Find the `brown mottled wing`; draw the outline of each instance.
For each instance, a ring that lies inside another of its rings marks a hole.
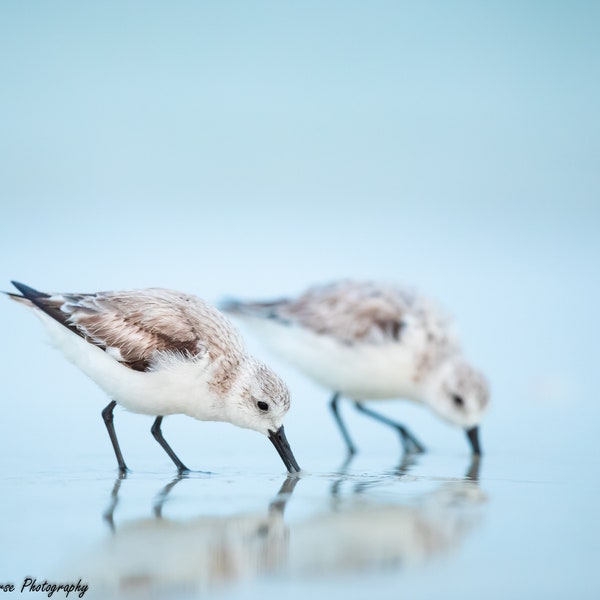
[[[404,318],[411,299],[410,295],[394,290],[368,283],[345,281],[325,286],[311,288],[294,302],[286,307],[284,313],[294,317],[300,324],[319,333],[331,335],[348,344],[359,342],[381,343],[399,340],[405,324]]]
[[[370,283],[345,281],[323,286],[313,287],[296,299],[291,300],[287,299],[262,303],[229,303],[226,307],[228,311],[270,318],[290,325],[296,324],[320,334],[329,335],[346,344],[352,344],[357,342],[382,343],[401,340],[402,331],[406,324],[404,318],[412,303],[414,296],[409,292]]]
[[[90,342],[105,350],[109,350],[119,361],[133,369],[147,371],[156,352],[175,352],[190,356],[194,356],[207,351],[206,337],[210,336],[211,318],[215,310],[196,297],[160,288],[127,292],[108,292],[92,294],[59,294],[37,299],[36,305]]]

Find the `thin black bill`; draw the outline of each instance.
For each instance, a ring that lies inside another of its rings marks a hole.
[[[268,437],[273,444],[284,463],[289,473],[295,473],[300,472],[301,469],[295,459],[289,444],[286,438],[283,425],[276,431],[269,431]]]
[[[479,440],[479,429],[476,425],[475,427],[466,430],[466,434],[472,448],[473,454],[480,455],[482,454],[480,445]]]

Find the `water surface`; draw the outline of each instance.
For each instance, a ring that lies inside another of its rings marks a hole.
[[[224,466],[211,473],[192,473],[182,478],[171,471],[138,470],[123,478],[112,471],[52,469],[28,472],[25,466],[4,478],[2,533],[2,570],[4,579],[20,582],[27,575],[58,581],[83,580],[91,586],[85,597],[146,597],[193,598],[209,594],[224,598],[274,596],[280,593],[299,598],[314,594],[357,599],[367,592],[376,597],[479,598],[484,590],[488,598],[552,598],[567,585],[578,598],[593,598],[600,582],[593,569],[597,556],[598,525],[592,493],[586,498],[586,476],[566,463],[550,469],[540,463],[493,458],[473,459],[466,454],[459,456],[428,455],[405,458],[384,468],[373,455],[342,462],[326,472],[308,471],[296,478],[255,468],[250,460],[244,470]]]

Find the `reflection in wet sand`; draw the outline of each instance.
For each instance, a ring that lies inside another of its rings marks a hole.
[[[154,592],[162,590],[188,592],[251,577],[274,570],[286,560],[288,534],[283,515],[286,504],[299,480],[297,477],[287,477],[276,496],[263,514],[241,514],[230,516],[202,516],[185,520],[166,519],[162,515],[163,505],[169,493],[185,476],[179,475],[158,493],[154,507],[154,518],[137,519],[120,525],[115,523],[114,512],[117,506],[123,477],[119,477],[114,484],[108,507],[103,516],[113,534],[91,553],[77,566],[99,595],[119,593],[138,595],[150,590]]]
[[[309,575],[333,575],[364,569],[394,568],[423,563],[431,558],[457,549],[463,538],[481,522],[482,514],[476,508],[488,499],[478,484],[479,458],[475,456],[464,479],[446,480],[433,490],[401,502],[378,499],[375,492],[377,485],[389,484],[390,477],[404,477],[415,463],[406,461],[386,477],[354,482],[349,493],[343,494],[340,484],[344,482],[343,478],[333,483],[332,490],[335,501],[331,510],[308,520],[292,528],[289,551],[288,567],[294,574]]]
[[[233,582],[276,573],[291,576],[329,575],[422,563],[431,557],[451,552],[480,521],[482,514],[475,508],[487,498],[478,486],[478,462],[471,465],[465,479],[444,480],[429,492],[411,493],[414,479],[404,480],[414,463],[402,464],[397,470],[372,478],[342,472],[330,480],[323,512],[311,515],[289,526],[284,522],[284,511],[299,481],[296,477],[286,479],[275,497],[262,513],[225,516],[203,516],[178,520],[164,517],[162,508],[169,493],[183,478],[178,476],[157,494],[154,506],[154,518],[138,519],[121,524],[115,523],[114,514],[123,481],[120,477],[114,485],[104,518],[113,533],[76,566],[97,593],[128,596],[147,592],[193,593]],[[387,494],[379,493],[378,486],[390,486]]]

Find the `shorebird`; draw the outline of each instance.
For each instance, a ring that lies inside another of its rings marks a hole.
[[[13,281],[21,295],[9,293],[11,298],[32,310],[44,323],[51,339],[64,355],[100,386],[112,398],[102,414],[121,472],[127,471],[114,428],[113,411],[117,403],[132,412],[155,416],[151,432],[181,473],[188,470],[163,437],[161,429],[163,418],[168,415],[184,414],[203,421],[224,421],[265,434],[274,445],[289,472],[301,471],[286,438],[282,422],[290,406],[289,392],[285,384],[270,368],[247,353],[241,336],[225,316],[215,308],[198,297],[170,290],[157,288],[132,291],[79,294],[59,293],[47,294]]]
[[[446,421],[465,429],[474,454],[481,454],[478,433],[478,426],[489,403],[488,387],[485,378],[466,361],[449,321],[431,301],[407,288],[368,282],[341,281],[312,287],[298,297],[249,302],[230,300],[223,303],[221,308],[245,321],[270,349],[318,383],[333,392],[330,407],[351,455],[356,448],[340,415],[338,401],[343,396],[353,400],[357,410],[394,428],[399,432],[405,452],[422,452],[425,448],[406,427],[364,406],[363,401],[403,398],[424,404]]]

